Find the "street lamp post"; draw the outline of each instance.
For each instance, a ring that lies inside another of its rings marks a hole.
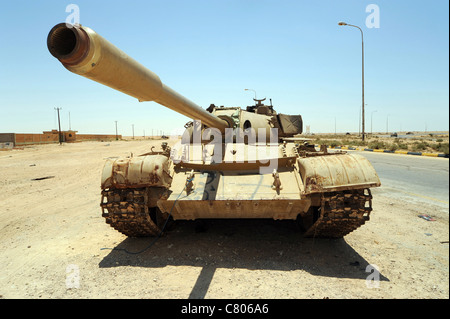
[[[339,22],[338,25],[343,26],[349,26],[354,27],[359,29],[361,33],[362,49],[362,139],[364,142],[365,136],[365,124],[364,99],[364,47],[363,32],[361,28],[355,25],[348,24],[344,22]]]

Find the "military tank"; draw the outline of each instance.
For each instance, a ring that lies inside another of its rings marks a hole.
[[[105,221],[116,230],[130,237],[158,236],[164,231],[167,220],[227,219],[232,218],[290,220],[297,221],[304,229],[305,237],[341,238],[359,227],[369,220],[372,209],[372,197],[370,189],[381,185],[378,175],[368,160],[360,155],[342,152],[334,153],[328,152],[326,146],[321,146],[319,150],[306,139],[297,136],[302,133],[302,115],[288,115],[276,112],[271,101],[269,105],[264,104],[265,99],[255,100],[255,104],[247,107],[218,107],[213,104],[204,109],[164,84],[157,75],[137,62],[92,30],[84,26],[61,23],[52,28],[46,41],[50,53],[70,71],[137,98],[140,102],[153,101],[186,116],[192,120],[186,124],[184,136],[173,146],[164,141],[158,151],[153,149],[142,155],[106,161],[101,176],[102,195],[100,204]]]

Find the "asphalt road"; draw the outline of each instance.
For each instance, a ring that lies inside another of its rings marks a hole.
[[[449,211],[449,159],[444,158],[384,153],[376,153],[365,151],[349,151],[365,156],[372,164],[376,170],[380,178],[382,184],[381,188],[373,189],[373,192],[379,192],[394,199],[400,196],[407,200],[417,201],[437,205]]]

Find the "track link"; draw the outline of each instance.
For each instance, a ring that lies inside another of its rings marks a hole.
[[[372,210],[372,196],[369,188],[360,190],[352,190],[340,192],[324,193],[322,197],[321,204],[319,211],[319,216],[313,225],[305,232],[305,237],[312,237],[341,238],[361,226],[367,221]]]
[[[106,223],[118,231],[130,237],[139,237],[158,236],[161,231],[160,229],[152,219],[149,212],[149,208],[147,204],[148,198],[147,190],[144,188],[138,188],[134,189],[110,189],[102,191],[102,197],[100,206],[102,207],[102,216],[106,219]]]
[[[362,190],[351,190],[347,191],[326,193],[322,194],[321,205],[318,210],[318,216],[310,228],[306,231],[305,236],[310,237],[341,238],[361,226],[367,221],[372,210],[372,196],[369,188]],[[135,189],[110,189],[102,191],[102,198],[100,206],[102,207],[102,215],[105,219],[106,223],[118,231],[130,237],[142,237],[157,236],[161,233],[161,229],[152,218],[148,206],[148,194],[146,188],[137,188]]]

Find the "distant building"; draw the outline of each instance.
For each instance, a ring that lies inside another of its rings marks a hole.
[[[45,131],[41,134],[25,133],[0,133],[0,143],[13,143],[15,146],[32,144],[53,143],[59,143],[59,130],[52,130],[50,131]],[[117,135],[82,134],[77,134],[77,131],[70,130],[66,131],[61,131],[62,142],[78,142],[92,140],[92,141],[115,140]],[[117,138],[121,139],[123,135],[118,135]]]
[[[42,135],[44,136],[44,140],[51,142],[59,142],[59,134],[58,130],[53,130],[51,131],[44,131]],[[76,135],[77,131],[74,131],[71,130],[67,131],[61,131],[62,142],[75,142],[76,140]],[[42,134],[37,134],[40,135]]]

